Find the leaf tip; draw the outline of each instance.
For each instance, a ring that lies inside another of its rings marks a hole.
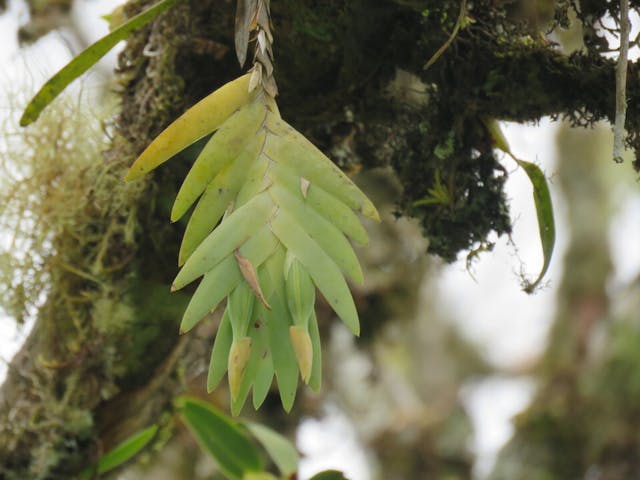
[[[174,202],[174,206],[172,209],[170,217],[170,221],[173,223],[177,222],[182,216],[182,212],[176,209],[175,203]]]
[[[216,378],[213,373],[212,369],[210,367],[207,377],[206,387],[207,393],[211,393],[216,389],[219,384],[221,380],[221,378]]]
[[[282,402],[283,408],[286,413],[290,413],[292,409],[293,404],[294,402],[292,398],[292,400],[288,400],[282,399]]]
[[[133,165],[127,172],[124,178],[125,181],[128,182],[135,180],[143,176],[146,172],[141,169],[139,170],[133,168]]]
[[[37,117],[36,118],[32,118],[32,117],[26,110],[21,117],[19,121],[19,125],[22,127],[25,127],[29,125],[35,121]]]
[[[355,324],[351,325],[348,326],[353,335],[357,337],[360,337],[360,325],[358,320]]]
[[[194,325],[193,322],[189,322],[192,324],[188,324],[183,320],[179,328],[179,335],[183,335],[189,332],[193,329]]]
[[[381,220],[378,210],[372,205],[368,206],[363,213],[366,217],[367,217],[377,222],[380,222]]]

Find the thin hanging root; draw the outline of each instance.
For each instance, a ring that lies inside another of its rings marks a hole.
[[[428,70],[440,57],[449,47],[454,40],[458,34],[465,21],[466,13],[466,0],[461,1],[460,13],[453,30],[451,34],[447,40],[432,56],[428,61],[423,68],[423,70]]]
[[[614,130],[614,135],[613,158],[616,163],[622,163],[623,160],[622,156],[624,149],[624,130],[626,118],[627,101],[626,100],[626,83],[628,60],[629,36],[630,29],[629,10],[629,0],[620,0],[620,43],[619,56],[616,71],[616,110]]]

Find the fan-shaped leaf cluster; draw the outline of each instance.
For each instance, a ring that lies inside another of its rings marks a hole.
[[[181,331],[187,332],[227,297],[227,303],[212,351],[208,383],[211,391],[228,372],[234,414],[238,413],[253,386],[253,402],[256,409],[265,400],[275,374],[284,408],[290,410],[296,394],[298,375],[315,390],[320,389],[321,373],[320,338],[314,307],[316,286],[336,313],[355,334],[359,334],[358,314],[344,276],[362,283],[362,270],[347,237],[363,245],[369,239],[355,212],[378,220],[376,208],[350,179],[310,142],[281,118],[275,102],[259,88],[250,93],[248,74],[224,86],[194,106],[159,135],[131,167],[128,179],[133,179],[153,169],[187,146],[209,133],[215,131],[197,158],[178,192],[171,215],[173,221],[179,220],[195,203],[180,249],[179,262],[182,267],[171,287],[176,290],[202,277],[183,317]]]

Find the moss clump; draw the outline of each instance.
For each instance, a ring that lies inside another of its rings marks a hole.
[[[145,184],[123,184],[124,164],[104,162],[102,152],[109,143],[96,108],[90,114],[79,109],[70,92],[52,105],[33,126],[25,129],[5,125],[5,131],[15,132],[1,158],[0,224],[5,231],[11,232],[11,241],[3,245],[0,284],[2,307],[19,322],[36,321],[35,333],[30,340],[33,344],[34,384],[24,392],[14,392],[21,406],[12,410],[11,421],[2,427],[14,433],[0,442],[0,452],[21,451],[22,469],[11,470],[15,478],[44,478],[60,464],[68,464],[72,457],[82,460],[81,451],[92,438],[93,424],[91,406],[117,392],[119,371],[110,359],[119,339],[131,334],[115,321],[113,314],[128,328],[135,328],[135,317],[130,314],[124,294],[127,288],[129,265],[134,255],[139,224],[136,213]],[[37,398],[28,393],[31,387],[38,392]],[[15,467],[15,459],[7,467]]]
[[[15,126],[5,125],[5,131],[14,132],[5,152],[1,155],[2,185],[0,192],[0,224],[5,231],[11,232],[11,239],[1,253],[7,261],[2,263],[1,276],[2,304],[11,316],[21,322],[35,315],[36,308],[43,303],[43,294],[47,292],[57,277],[61,280],[60,292],[70,292],[57,300],[61,308],[69,311],[68,318],[79,319],[73,312],[75,305],[90,305],[105,285],[103,275],[121,270],[135,245],[136,218],[131,212],[145,186],[122,184],[123,165],[103,162],[101,152],[107,145],[107,138],[101,127],[101,119],[79,110],[68,94],[49,108],[36,125],[20,131]],[[76,297],[71,294],[79,281],[85,285]]]
[[[405,143],[393,156],[393,164],[404,186],[404,195],[401,203],[402,211],[420,219],[426,236],[429,240],[428,252],[441,256],[446,261],[454,261],[459,251],[470,250],[484,245],[489,234],[493,231],[499,235],[511,233],[511,226],[503,187],[508,175],[495,157],[481,123],[478,119],[459,117],[458,125],[452,124],[437,117],[432,117],[435,99],[421,112],[406,115],[415,120],[404,123],[409,126],[406,132]]]

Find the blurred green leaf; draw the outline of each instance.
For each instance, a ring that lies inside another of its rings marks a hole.
[[[276,465],[283,476],[287,478],[298,471],[299,455],[295,447],[287,438],[275,431],[263,425],[250,422],[245,422],[246,427],[265,449]]]
[[[539,233],[543,252],[544,260],[542,268],[536,280],[532,282],[526,280],[524,287],[525,292],[530,293],[534,292],[542,280],[548,269],[551,260],[555,242],[555,226],[552,202],[548,185],[544,174],[538,166],[533,163],[516,159],[517,163],[523,168],[532,183],[534,200],[537,214]]]
[[[272,474],[267,472],[247,472],[243,478],[243,480],[277,480],[279,479]]]
[[[343,474],[342,472],[335,470],[327,470],[314,475],[310,480],[348,480]]]
[[[101,475],[120,466],[140,452],[151,440],[155,435],[158,429],[158,425],[154,425],[144,430],[138,432],[131,436],[101,457],[95,465],[86,469],[81,475],[81,479],[88,479],[95,475]]]
[[[211,405],[198,399],[187,397],[179,397],[176,402],[178,410],[185,423],[194,435],[202,448],[216,460],[222,472],[232,480],[242,480],[248,472],[258,472],[263,470],[263,463],[258,449],[250,440],[238,424],[234,422]]]
[[[26,108],[20,120],[20,126],[26,126],[35,121],[45,107],[55,99],[70,83],[85,72],[99,60],[120,41],[125,39],[134,31],[144,26],[160,14],[175,4],[178,0],[162,0],[153,6],[137,15],[91,45],[72,60],[45,83]]]

